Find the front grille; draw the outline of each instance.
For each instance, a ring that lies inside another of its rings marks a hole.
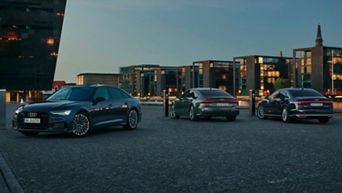
[[[40,129],[42,130],[47,129],[49,120],[49,115],[48,113],[32,112],[23,112],[18,115],[18,127],[22,129]],[[40,118],[40,124],[38,124],[24,123],[24,118]]]

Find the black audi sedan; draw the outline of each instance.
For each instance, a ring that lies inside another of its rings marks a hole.
[[[211,88],[194,88],[187,91],[180,97],[177,100],[173,101],[170,107],[170,117],[175,120],[181,116],[189,116],[190,120],[194,121],[203,118],[208,118],[217,116],[224,117],[231,121],[235,120],[237,115],[239,115],[239,109],[238,102],[235,98],[225,91],[219,89]]]
[[[13,125],[14,129],[28,136],[34,136],[41,132],[62,132],[71,133],[77,136],[85,136],[93,129],[118,125],[123,125],[124,128],[129,129],[136,129],[139,122],[142,116],[140,101],[117,87],[101,85],[91,85],[89,86],[76,86],[64,88],[56,92],[45,101],[28,104],[19,107],[15,112],[13,119]]]
[[[327,98],[315,90],[306,88],[286,88],[275,91],[272,95],[262,100],[258,107],[257,114],[258,118],[263,119],[270,117],[281,117],[283,122],[289,122],[293,119],[318,119],[320,123],[328,123],[329,119],[333,117],[333,103]]]

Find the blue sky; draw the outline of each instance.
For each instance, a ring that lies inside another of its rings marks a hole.
[[[76,74],[88,72],[100,72],[110,73],[119,72],[119,66],[124,66],[136,64],[189,65],[192,61],[209,59],[230,60],[236,56],[259,54],[264,55],[279,55],[279,51],[282,47],[285,56],[291,56],[293,48],[313,47],[318,23],[321,22],[324,45],[342,47],[342,22],[340,10],[342,6],[342,1],[336,0],[232,0],[68,0],[65,17],[56,71],[55,80],[65,80],[69,82],[75,82]]]

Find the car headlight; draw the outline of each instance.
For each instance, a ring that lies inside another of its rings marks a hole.
[[[21,106],[17,108],[15,112],[16,116],[17,115],[21,112],[23,111],[23,106]]]
[[[54,115],[66,116],[70,115],[71,111],[72,110],[59,110],[55,111],[51,111],[50,113]]]

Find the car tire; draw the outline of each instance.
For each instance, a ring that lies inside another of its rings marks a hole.
[[[260,104],[257,110],[257,117],[260,119],[265,119],[268,117],[264,115],[264,107],[261,105]]]
[[[236,120],[236,116],[228,116],[225,118],[229,121],[235,121]]]
[[[38,135],[39,133],[40,132],[26,131],[21,131],[22,134],[26,136],[34,137]]]
[[[78,137],[83,137],[87,135],[91,129],[91,123],[88,116],[86,114],[82,113],[76,113],[72,121],[72,134]]]
[[[283,122],[285,123],[289,123],[291,120],[288,114],[288,110],[285,106],[282,110],[281,117]]]
[[[322,124],[328,123],[328,122],[330,118],[326,117],[322,117],[318,118],[318,121]]]
[[[191,106],[189,112],[189,117],[191,121],[197,121],[197,119],[198,119],[196,115],[194,106]]]
[[[138,124],[139,117],[138,113],[135,109],[131,109],[128,114],[127,120],[125,125],[124,126],[125,129],[129,130],[133,130],[137,128]]]
[[[180,116],[176,114],[175,107],[173,104],[170,108],[169,114],[171,119],[179,119]]]

